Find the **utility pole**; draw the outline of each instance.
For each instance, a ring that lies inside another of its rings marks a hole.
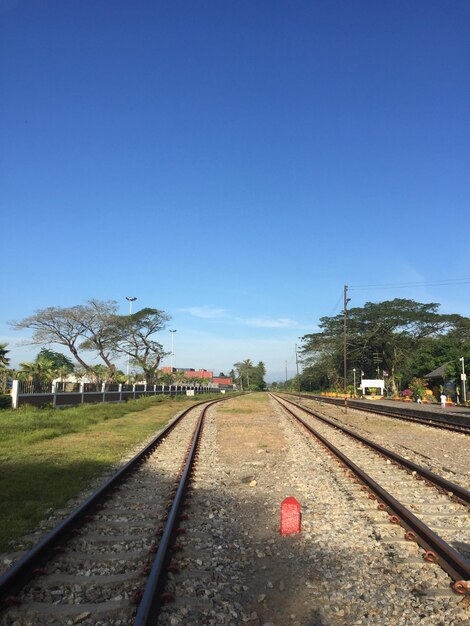
[[[343,345],[344,351],[344,380],[345,408],[345,412],[347,412],[347,303],[351,300],[347,296],[348,286],[344,284],[344,347]]]
[[[466,405],[466,383],[465,364],[464,357],[460,358],[462,370],[461,378],[462,384],[462,396],[464,405]]]
[[[285,362],[285,381],[287,384],[287,359]]]
[[[295,344],[295,354],[296,368],[297,382],[298,390],[300,393],[301,389],[301,385],[299,375],[299,362],[298,357],[297,344]]]

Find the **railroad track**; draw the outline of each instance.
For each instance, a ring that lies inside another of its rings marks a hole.
[[[359,483],[370,499],[377,500],[379,509],[387,512],[391,523],[401,525],[405,531],[405,538],[420,545],[424,550],[424,557],[427,561],[438,563],[447,573],[453,581],[453,589],[458,593],[470,596],[470,529],[468,511],[470,503],[470,492],[463,488],[398,455],[319,414],[290,400],[273,395],[288,413],[324,446],[345,470],[350,478]],[[397,467],[401,470],[398,476]]]
[[[140,626],[153,625],[166,598],[163,592],[168,567],[175,544],[185,496],[194,469],[206,412],[216,401],[200,404],[185,411],[171,422],[157,437],[45,538],[25,555],[0,578],[0,601],[3,612],[1,626],[85,624],[134,624]]]
[[[4,626],[53,626],[74,624],[107,626],[197,624],[228,624],[257,623],[252,611],[259,611],[265,601],[252,594],[249,585],[266,579],[265,569],[271,559],[283,567],[277,557],[278,552],[286,555],[286,562],[291,564],[291,553],[300,538],[292,543],[262,532],[256,541],[250,534],[250,515],[265,515],[255,508],[257,486],[251,490],[244,478],[245,473],[260,472],[259,482],[281,480],[290,470],[291,464],[280,450],[275,463],[269,464],[274,452],[258,448],[262,440],[256,438],[248,469],[231,465],[210,464],[218,455],[217,416],[193,408],[173,422],[160,436],[156,455],[151,445],[134,463],[135,467],[124,483],[114,482],[94,507],[81,515],[83,523],[77,536],[69,529],[70,543],[63,538],[57,555],[50,559],[51,544],[41,558],[41,565],[30,563],[26,571],[19,572],[7,583],[0,579],[1,601],[20,599],[22,604],[6,609],[0,622]],[[402,473],[419,492],[410,506],[425,507],[431,493],[435,502],[433,511],[425,510],[432,521],[446,521],[449,544],[458,542],[464,551],[468,546],[467,514],[468,494],[447,482],[432,489],[427,484],[430,475],[417,482],[410,473]],[[460,553],[450,573],[458,593],[467,594],[468,572],[460,561],[466,557]],[[390,481],[397,480],[396,467],[371,452],[370,474],[375,465],[381,484],[383,468]],[[383,522],[374,522],[377,536],[383,535],[383,543],[394,540],[396,529],[378,509]],[[308,539],[297,545],[302,559],[291,573],[302,578],[310,563],[307,552],[310,548]],[[291,422],[280,416],[282,427],[294,433],[298,444],[310,448],[316,444],[308,442]],[[340,488],[339,493],[351,493],[350,479],[339,474],[348,489]],[[43,566],[35,580],[24,585],[34,569]],[[313,491],[311,502],[315,502],[315,489],[304,479],[306,491]],[[262,495],[262,510],[267,506],[271,494]],[[344,453],[347,434],[340,434],[345,440],[336,442]],[[315,552],[315,569],[319,568],[321,550]],[[327,459],[328,475],[339,482]],[[296,471],[281,489],[290,488]],[[291,587],[296,599],[299,591],[298,582]],[[289,586],[287,570],[280,574]],[[434,545],[425,547],[427,552],[438,550]],[[442,583],[447,577],[436,568]],[[308,427],[308,418],[303,412],[303,420]],[[406,546],[415,546],[414,541],[406,541]],[[332,539],[332,553],[338,548]],[[290,408],[300,416],[300,408]],[[397,514],[387,505],[391,516]],[[452,497],[448,495],[451,486],[454,491]],[[448,512],[455,512],[453,522]],[[248,420],[242,430],[250,428]],[[322,428],[332,429],[326,422]],[[372,486],[365,494],[372,495]],[[405,525],[406,532],[415,532]]]
[[[402,406],[394,407],[379,405],[373,402],[348,399],[347,404],[348,407],[362,411],[378,414],[397,419],[415,422],[429,426],[448,430],[462,434],[466,434],[470,435],[470,423],[462,423],[457,415],[434,415],[424,409],[408,409]],[[297,393],[291,393],[290,395],[320,402],[344,407],[345,403],[343,398],[335,398]]]

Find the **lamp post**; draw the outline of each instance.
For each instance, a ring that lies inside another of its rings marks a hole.
[[[132,303],[138,299],[135,297],[126,297],[126,299],[129,303],[129,316],[132,315]],[[130,354],[128,354],[127,367],[127,382],[129,385],[130,369]]]
[[[464,356],[459,359],[461,361],[462,371],[461,377],[462,383],[462,393],[463,403],[466,404],[466,382],[465,365]]]
[[[171,336],[171,374],[173,374],[173,353],[174,337],[174,333],[178,332],[177,331],[176,329],[174,330],[170,330]]]

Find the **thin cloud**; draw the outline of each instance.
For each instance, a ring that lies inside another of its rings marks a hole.
[[[288,318],[277,318],[273,319],[263,318],[248,318],[242,321],[247,325],[251,326],[263,328],[297,328],[298,326],[297,322]]]
[[[187,313],[194,317],[206,319],[218,319],[223,318],[228,316],[227,310],[223,309],[207,306],[201,307],[191,307],[179,309],[179,311]]]
[[[195,306],[179,309],[179,311],[186,313],[194,317],[202,319],[216,319],[230,321],[234,323],[257,328],[311,330],[311,327],[300,324],[298,321],[285,317],[272,318],[266,317],[250,317],[246,318],[232,315],[226,309],[207,306]]]

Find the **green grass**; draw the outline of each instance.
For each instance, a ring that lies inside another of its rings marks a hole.
[[[86,405],[60,410],[26,407],[16,410],[0,410],[0,551],[5,551],[11,541],[33,530],[48,511],[59,508],[122,458],[127,451],[143,441],[160,429],[177,413],[196,402],[201,401],[202,397],[187,398],[183,397],[172,398],[158,396],[136,400],[123,404],[108,404]],[[213,396],[204,396],[205,401]]]
[[[266,392],[262,392],[260,391],[258,392],[252,392],[250,395],[250,401],[261,402],[265,402],[266,400]]]

